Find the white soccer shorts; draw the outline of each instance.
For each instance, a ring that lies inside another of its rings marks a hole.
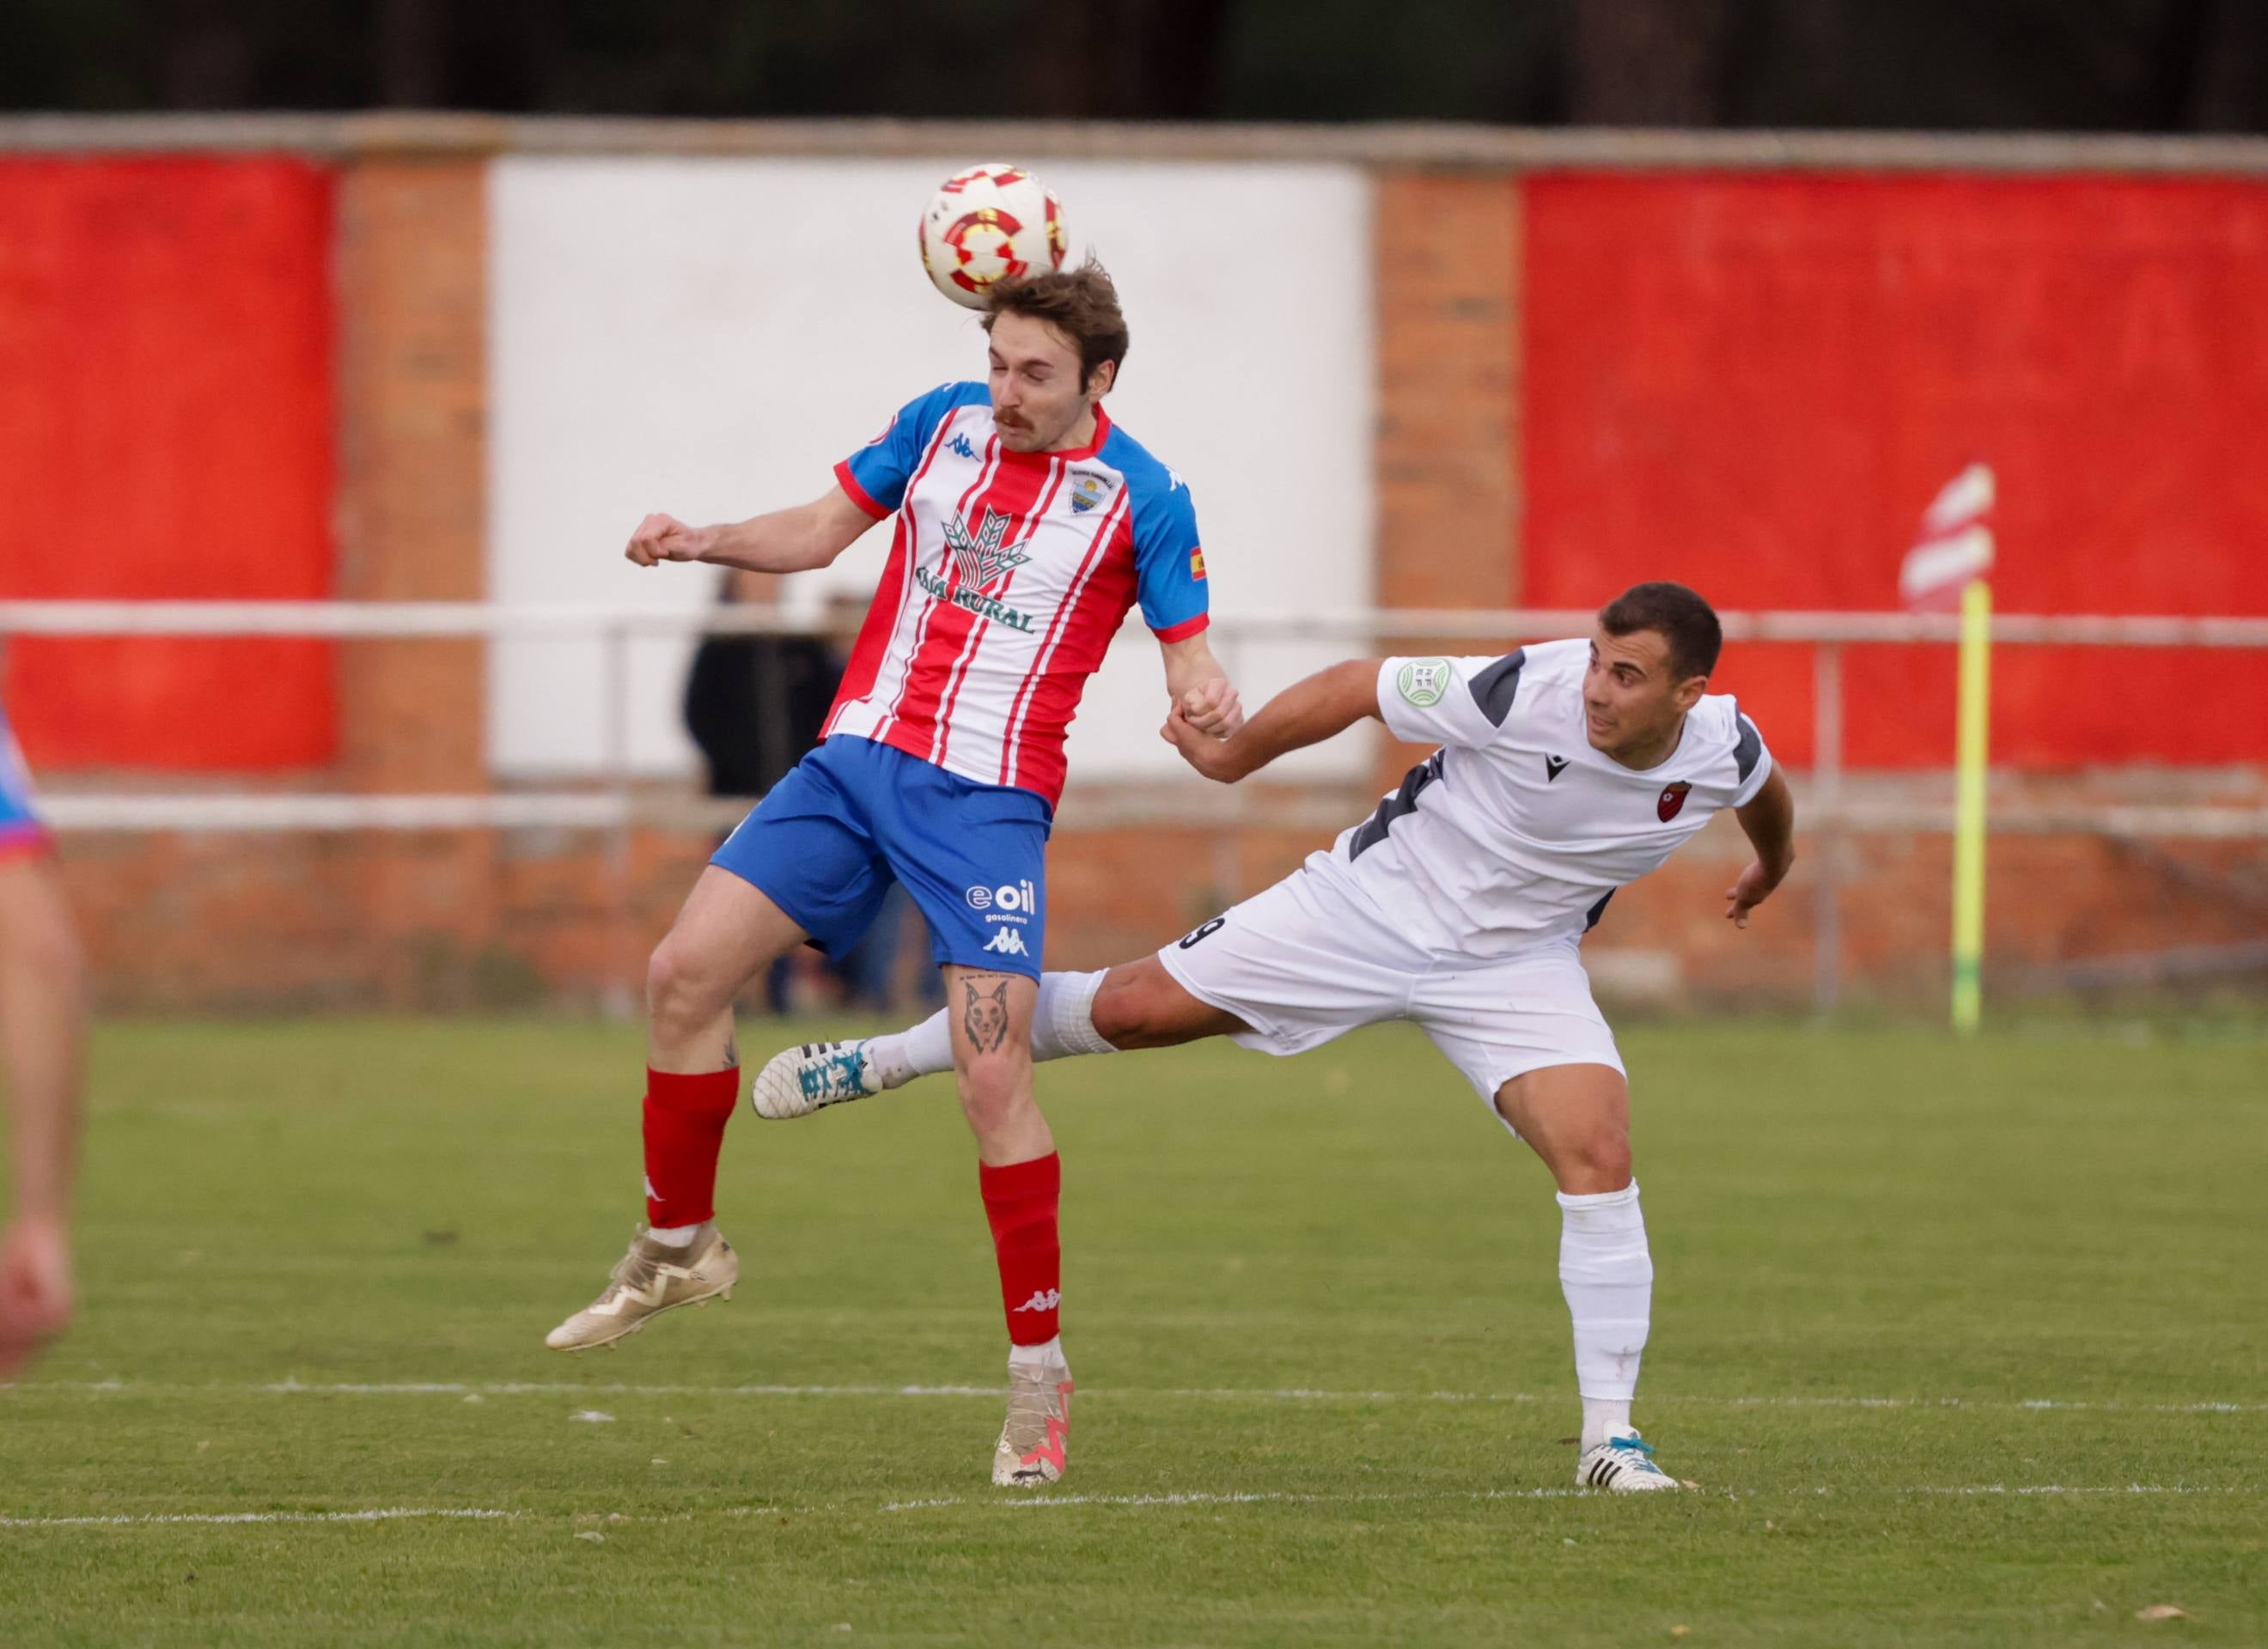
[[[1358,1027],[1394,1019],[1415,1021],[1492,1109],[1503,1084],[1530,1071],[1559,1064],[1596,1064],[1624,1071],[1612,1033],[1594,1002],[1576,937],[1548,939],[1512,957],[1463,962],[1435,957],[1410,944],[1373,901],[1320,853],[1303,869],[1159,951],[1164,968],[1191,995],[1243,1020],[1252,1030],[1231,1037],[1240,1045],[1285,1056],[1318,1047]]]

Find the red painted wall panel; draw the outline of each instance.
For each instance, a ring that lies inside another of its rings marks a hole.
[[[314,599],[333,590],[334,415],[329,258],[333,183],[325,170],[291,159],[0,160],[0,597]],[[287,641],[26,639],[10,645],[4,687],[10,713],[35,766],[109,764],[189,769],[269,769],[327,762],[336,745],[334,667],[328,644]]]
[[[1971,458],[1993,463],[2000,480],[1999,606],[2041,613],[2268,614],[2268,184],[2199,180],[1540,175],[1525,181],[1523,438],[1527,501],[1520,600],[1585,607],[1642,578],[1680,578],[1726,607],[1894,608],[1897,563],[1934,490]],[[2268,703],[2268,657],[2007,648],[1995,670],[1995,760],[2034,767],[2148,760],[2192,763],[2268,760],[2257,706]],[[1855,649],[1847,674],[1847,756],[1862,766],[1947,766],[1954,727],[1951,650]],[[1798,763],[1810,759],[1808,650],[1756,646],[1729,655],[1719,681],[1757,713],[1775,748]]]

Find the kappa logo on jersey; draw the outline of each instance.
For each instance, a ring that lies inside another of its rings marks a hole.
[[[1397,689],[1406,701],[1419,709],[1430,708],[1439,703],[1445,694],[1452,669],[1447,659],[1438,658],[1407,661],[1396,675]]]
[[[1074,513],[1085,513],[1093,510],[1108,497],[1111,484],[1102,475],[1088,471],[1075,471],[1071,506]]]
[[[962,519],[957,516],[945,523],[944,536],[954,555],[963,583],[981,587],[989,585],[1005,572],[1032,559],[1020,548],[1004,543],[1012,518],[987,505],[980,529],[972,535]]]
[[[1690,783],[1678,782],[1666,786],[1657,799],[1657,816],[1664,822],[1668,822],[1678,815],[1691,788]]]
[[[1019,930],[1003,926],[996,931],[988,943],[983,947],[984,951],[1005,955],[1027,956],[1028,952]]]
[[[955,435],[947,445],[947,450],[964,460],[974,460],[977,455],[974,447],[965,433]]]
[[[1568,759],[1562,756],[1547,755],[1545,758],[1545,765],[1547,772],[1547,783],[1554,781],[1568,764]]]

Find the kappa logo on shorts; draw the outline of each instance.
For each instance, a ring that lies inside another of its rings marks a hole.
[[[1028,952],[1019,930],[1009,927],[1001,927],[994,931],[990,939],[983,948],[986,952],[1006,955],[1028,956]]]

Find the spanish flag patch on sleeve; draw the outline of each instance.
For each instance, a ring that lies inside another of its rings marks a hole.
[[[1206,578],[1206,569],[1202,548],[1196,548],[1190,552],[1189,562],[1190,576],[1194,581],[1204,581]]]

